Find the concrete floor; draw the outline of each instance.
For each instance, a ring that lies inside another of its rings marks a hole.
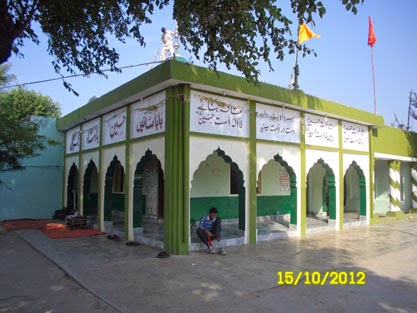
[[[37,230],[28,230],[5,233],[0,238],[0,312],[123,312],[127,313],[144,312],[252,312],[417,312],[417,219],[409,219],[396,222],[352,228],[339,232],[322,232],[302,238],[293,238],[228,248],[228,256],[209,255],[203,251],[194,252],[186,256],[174,256],[164,259],[156,258],[158,250],[143,246],[127,246],[122,242],[109,241],[105,236],[55,240],[50,239]],[[314,273],[324,278],[326,272],[344,272],[356,278],[359,271],[366,274],[365,285],[349,284],[330,285],[328,279],[323,286],[306,283],[306,273]],[[278,275],[297,275],[302,272],[297,286],[277,284]],[[36,278],[36,284],[27,281]],[[57,275],[40,275],[44,272]],[[42,262],[36,261],[46,255]]]

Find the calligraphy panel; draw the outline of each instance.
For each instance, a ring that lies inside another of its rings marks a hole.
[[[148,135],[164,132],[165,130],[165,119],[166,121],[165,112],[165,93],[160,93],[137,103],[133,105],[131,110],[132,114],[131,131],[131,138],[135,138]]]
[[[260,104],[257,104],[256,123],[256,135],[258,139],[262,139],[279,141],[296,143],[300,143],[300,114],[299,112],[282,108],[269,106]]]
[[[319,116],[310,114],[305,114],[305,143],[310,145],[314,145],[338,148],[339,144],[338,137],[338,121],[334,119],[328,118],[323,116]]]
[[[126,108],[110,113],[104,116],[103,121],[103,144],[105,145],[122,141],[126,139]]]
[[[367,127],[363,125],[360,125],[347,122],[342,122],[342,134],[343,148],[346,149],[365,151],[365,152],[369,151],[369,132]]]
[[[89,149],[96,148],[99,146],[100,134],[100,118],[93,120],[83,124],[82,141],[82,149],[85,150]]]
[[[78,126],[66,132],[66,152],[67,154],[79,152],[80,150],[80,126]]]
[[[204,133],[225,135],[239,137],[249,137],[249,111],[247,103],[245,101],[219,96],[217,96],[193,91],[191,92],[190,115],[190,130],[192,131]]]

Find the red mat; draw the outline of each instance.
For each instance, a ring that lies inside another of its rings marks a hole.
[[[8,231],[20,230],[31,229],[35,229],[39,230],[43,233],[50,238],[54,239],[67,238],[73,238],[105,234],[105,233],[95,229],[67,229],[65,225],[58,223],[53,223],[53,220],[47,219],[15,219],[13,220],[4,220],[2,223],[3,227]]]
[[[67,229],[65,225],[57,223],[48,223],[44,229],[40,229],[41,232],[50,238],[54,239],[73,238],[90,236],[99,235],[105,234],[105,233],[95,229]]]
[[[52,222],[52,220],[48,219],[12,219],[10,220],[4,220],[2,223],[3,227],[8,231],[18,230],[31,229],[43,229],[45,228],[47,224]]]

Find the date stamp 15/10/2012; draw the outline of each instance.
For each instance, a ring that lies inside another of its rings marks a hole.
[[[296,286],[300,284],[307,285],[314,285],[323,286],[327,284],[330,285],[366,285],[366,273],[363,271],[327,271],[323,273],[318,271],[302,271],[298,272],[290,271],[277,271],[277,285],[287,285]]]

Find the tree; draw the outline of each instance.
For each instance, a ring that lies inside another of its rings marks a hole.
[[[38,37],[32,26],[36,21],[48,38],[48,51],[54,58],[53,65],[57,74],[64,68],[73,74],[77,69],[86,74],[95,73],[103,75],[103,66],[109,67],[114,71],[120,70],[117,66],[119,55],[114,48],[109,47],[108,36],[113,36],[121,42],[130,37],[135,38],[141,46],[145,46],[145,39],[140,31],[143,24],[152,22],[150,17],[156,9],[161,10],[169,4],[170,0],[150,0],[144,1],[122,0],[91,0],[87,1],[77,0],[66,1],[46,0],[0,0],[0,64],[8,60],[12,53],[19,55],[25,38],[39,44]],[[203,61],[213,68],[219,63],[223,63],[229,68],[233,65],[251,81],[257,81],[259,73],[257,69],[258,61],[263,59],[272,70],[271,55],[282,61],[286,52],[293,53],[298,49],[303,51],[303,55],[314,52],[304,45],[299,45],[293,38],[290,28],[292,20],[283,13],[276,0],[173,0],[173,17],[178,23],[178,28],[181,41],[189,51],[198,58],[203,54]],[[314,22],[315,16],[324,17],[326,10],[322,2],[317,0],[289,0],[297,24]],[[347,10],[356,14],[358,5],[365,0],[340,0]],[[64,83],[69,90],[70,85]]]
[[[44,96],[36,92],[19,88],[0,93],[0,171],[18,170],[23,168],[22,163],[22,159],[36,156],[49,145],[57,143],[39,134],[39,130],[42,125],[42,121],[37,121],[31,118],[32,116],[59,117],[61,113],[58,103],[54,102],[50,97]]]

